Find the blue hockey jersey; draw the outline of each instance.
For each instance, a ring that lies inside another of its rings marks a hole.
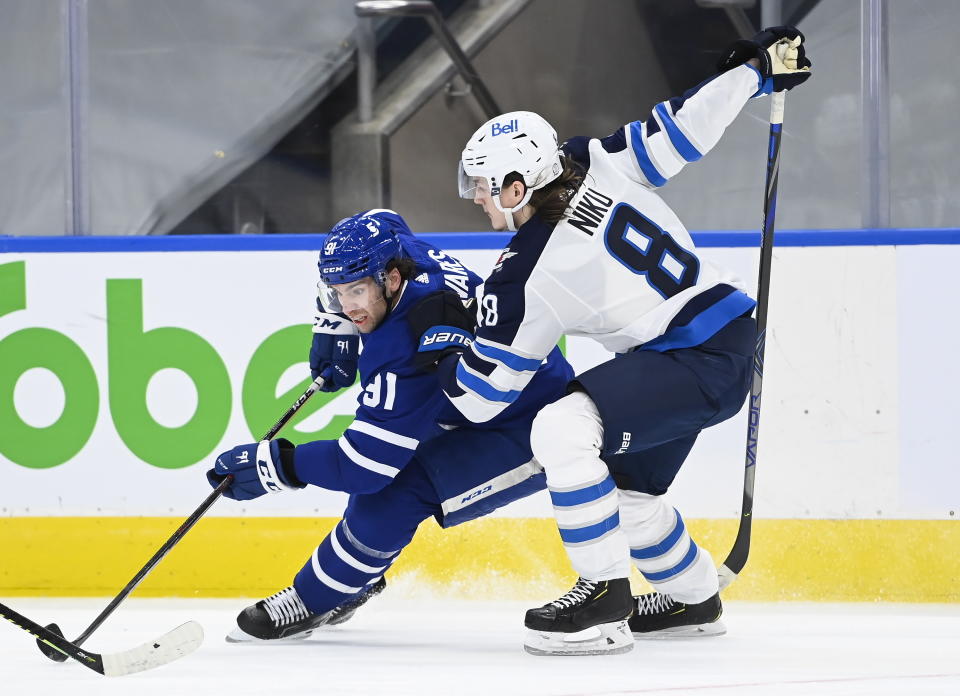
[[[355,419],[339,440],[311,442],[297,446],[294,455],[295,472],[301,481],[329,489],[355,493],[370,493],[385,487],[411,459],[420,444],[444,432],[444,428],[471,424],[449,402],[442,391],[436,374],[422,372],[412,367],[417,345],[407,325],[407,313],[420,299],[437,290],[454,290],[464,299],[476,296],[481,279],[456,259],[407,231],[399,235],[403,252],[416,262],[417,268],[413,278],[402,283],[395,306],[377,328],[362,337],[363,347],[359,360],[360,383],[362,388]],[[573,373],[559,351],[555,348],[542,362],[523,398],[485,425],[490,428],[531,420],[539,408],[560,394]]]

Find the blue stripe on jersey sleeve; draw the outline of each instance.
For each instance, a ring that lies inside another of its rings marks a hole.
[[[457,379],[463,386],[484,399],[491,402],[512,403],[520,396],[520,392],[515,390],[507,391],[503,391],[496,388],[484,380],[466,371],[462,364],[457,364]]]
[[[542,362],[541,359],[526,358],[498,347],[474,341],[474,350],[482,356],[501,363],[511,369],[520,372],[526,371],[533,372],[537,370]]]
[[[688,162],[693,162],[698,160],[702,157],[702,153],[697,150],[677,125],[663,103],[658,103],[654,110],[659,117],[671,142],[679,154]]]
[[[635,121],[630,124],[631,142],[632,148],[637,162],[641,171],[650,183],[657,187],[662,186],[667,183],[667,179],[662,176],[650,159],[643,142],[643,133],[640,121]]]

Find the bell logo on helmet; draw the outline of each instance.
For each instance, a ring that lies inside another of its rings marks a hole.
[[[518,119],[512,119],[505,124],[495,123],[491,125],[491,136],[493,137],[504,134],[516,133],[519,129]]]

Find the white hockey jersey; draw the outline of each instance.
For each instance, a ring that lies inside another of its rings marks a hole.
[[[708,80],[676,98],[657,104],[647,122],[633,121],[603,139],[576,137],[563,144],[564,156],[580,163],[587,172],[562,221],[552,226],[535,215],[518,229],[485,283],[478,311],[477,341],[458,361],[443,361],[440,377],[446,394],[462,414],[474,422],[488,421],[516,398],[562,335],[589,336],[617,354],[636,349],[661,351],[700,345],[733,319],[751,310],[756,303],[744,293],[745,284],[732,273],[698,257],[688,230],[655,191],[687,163],[697,160],[712,148],[749,98],[758,92],[762,80],[755,68],[745,65]]]

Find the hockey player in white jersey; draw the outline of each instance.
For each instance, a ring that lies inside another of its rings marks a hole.
[[[574,137],[558,148],[555,130],[536,113],[513,112],[488,121],[471,137],[461,156],[460,193],[482,207],[495,229],[517,230],[484,286],[475,343],[461,354],[437,360],[445,394],[471,421],[489,420],[516,399],[562,334],[590,336],[617,357],[577,376],[567,396],[541,410],[531,433],[532,450],[545,471],[560,536],[580,580],[565,596],[526,613],[527,650],[535,654],[623,653],[633,647],[633,636],[722,634],[717,572],[709,553],[690,538],[680,514],[662,499],[701,430],[737,414],[748,392],[756,325],[744,283],[731,272],[699,258],[688,231],[655,191],[685,166],[707,154],[749,99],[796,86],[810,75],[800,32],[791,27],[775,27],[730,47],[719,60],[718,74],[680,96],[657,104],[648,120],[631,122],[605,138]],[[628,581],[631,560],[656,591],[632,598]]]

